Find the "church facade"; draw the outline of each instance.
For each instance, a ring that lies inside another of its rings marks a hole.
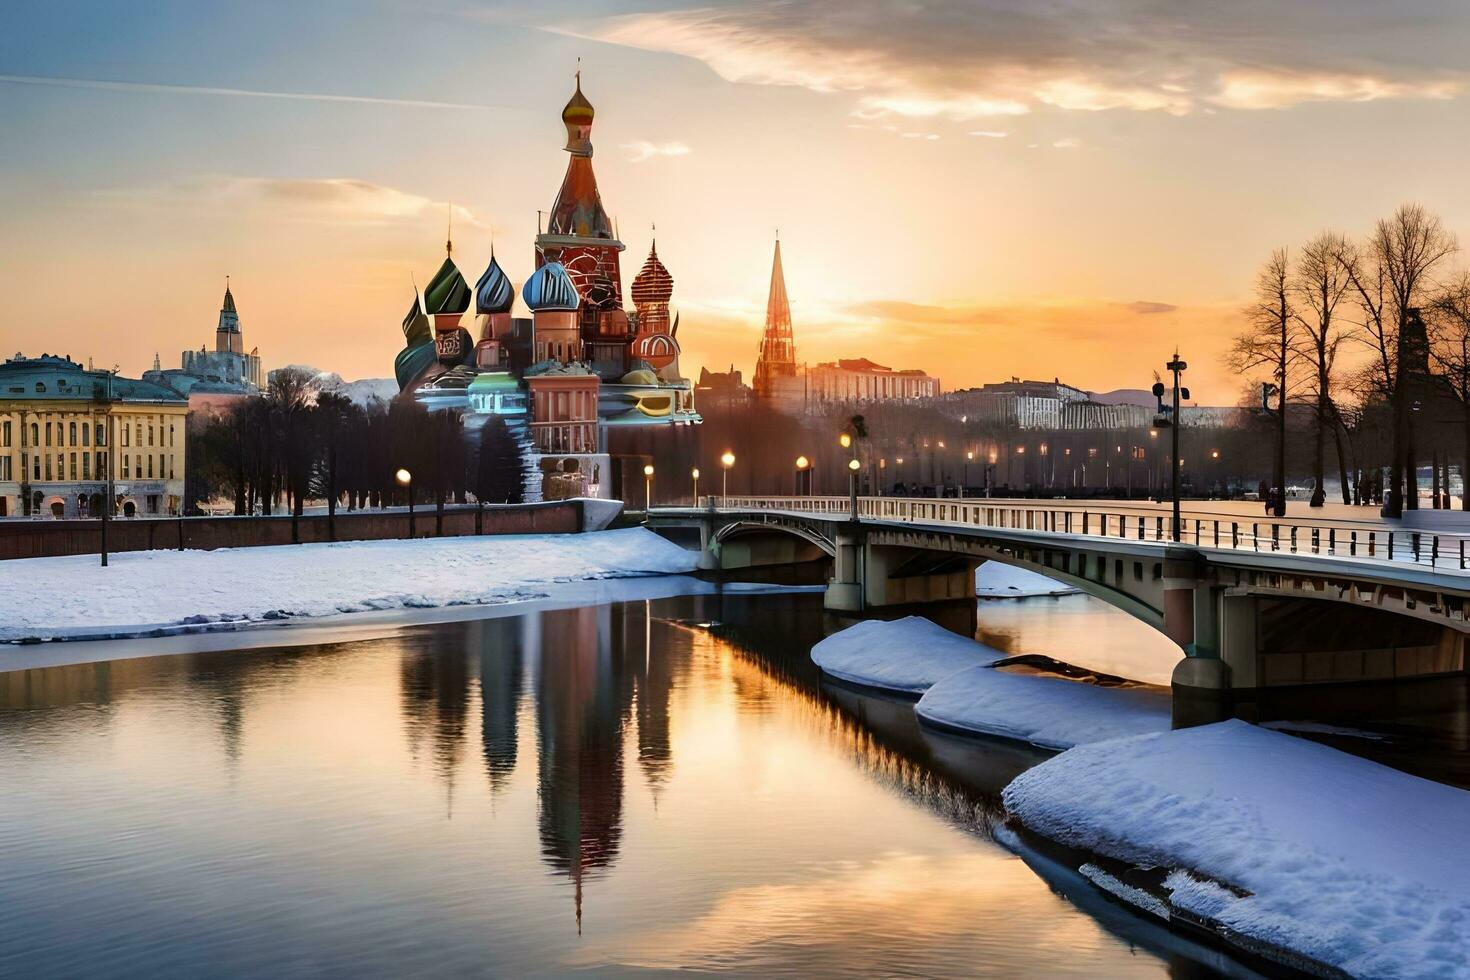
[[[527,487],[527,499],[620,495],[622,481],[615,478],[633,454],[619,451],[619,432],[632,427],[678,427],[698,424],[693,385],[679,370],[678,316],[670,317],[673,280],[653,245],[628,294],[633,308],[626,307],[620,267],[624,245],[604,207],[592,165],[591,129],[596,112],[581,90],[579,72],[575,92],[561,113],[570,160],[552,207],[534,241],[531,267],[518,292],[529,316],[512,315],[518,291],[493,251],[473,290],[456,265],[452,237],[440,266],[420,296],[417,290],[402,324],[406,344],[394,364],[400,391],[432,409],[461,409],[471,433],[497,415],[521,444],[526,467],[541,476]]]

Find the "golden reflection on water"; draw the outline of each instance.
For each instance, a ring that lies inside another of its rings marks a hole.
[[[0,765],[18,789],[0,797],[0,846],[39,839],[0,872],[0,959],[35,968],[157,967],[163,955],[180,971],[287,973],[307,962],[371,976],[412,972],[525,973],[694,967],[756,974],[829,972],[1022,975],[1159,975],[1168,969],[1071,906],[987,835],[994,799],[974,794],[942,769],[974,754],[878,720],[884,706],[854,704],[815,685],[803,652],[814,638],[810,602],[681,598],[436,625],[377,640],[321,647],[191,655],[0,673]],[[674,620],[744,620],[749,644]],[[111,841],[103,868],[86,863],[96,840]],[[72,932],[38,911],[68,907]],[[761,628],[787,634],[776,654]]]

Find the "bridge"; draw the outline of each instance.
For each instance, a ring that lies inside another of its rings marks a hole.
[[[1184,509],[1176,532],[1170,511],[1138,503],[949,498],[724,496],[704,498],[697,506],[651,508],[646,519],[652,529],[698,528],[703,567],[731,571],[829,559],[832,569],[824,600],[828,610],[859,614],[897,607],[974,598],[974,571],[983,561],[998,561],[1043,573],[1102,600],[1165,633],[1185,654],[1173,673],[1175,689],[1211,691],[1431,676],[1465,671],[1470,605],[1467,536],[1410,529],[1377,520],[1247,518],[1202,504]]]

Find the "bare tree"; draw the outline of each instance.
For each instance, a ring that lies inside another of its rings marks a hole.
[[[1431,358],[1441,370],[1461,412],[1463,440],[1461,468],[1462,485],[1470,476],[1470,273],[1462,272],[1443,289],[1432,305],[1431,328]],[[1462,486],[1462,510],[1470,510],[1470,486]]]
[[[1394,415],[1393,442],[1389,487],[1382,512],[1389,517],[1399,517],[1405,506],[1414,510],[1419,505],[1412,410],[1414,391],[1422,382],[1420,365],[1404,358],[1405,324],[1417,314],[1433,287],[1433,273],[1459,248],[1456,240],[1439,219],[1417,204],[1402,204],[1391,217],[1379,221],[1363,250],[1343,256],[1343,265],[1364,318],[1362,324],[1369,346],[1375,350],[1378,371]]]
[[[1268,369],[1276,387],[1277,405],[1276,409],[1277,441],[1273,468],[1272,511],[1276,516],[1285,516],[1285,477],[1286,405],[1290,376],[1300,322],[1294,304],[1293,278],[1287,249],[1274,250],[1258,275],[1255,301],[1244,310],[1249,327],[1236,338],[1227,361],[1233,369],[1243,374]]]
[[[1348,247],[1345,236],[1325,231],[1305,245],[1291,277],[1291,293],[1297,305],[1292,314],[1298,326],[1296,352],[1309,368],[1309,383],[1315,397],[1315,417],[1313,459],[1314,489],[1309,506],[1320,507],[1325,503],[1324,480],[1325,433],[1330,429],[1333,433],[1344,504],[1350,501],[1342,432],[1335,413],[1332,391],[1336,358],[1345,334],[1335,312],[1349,287],[1349,278],[1339,258]]]

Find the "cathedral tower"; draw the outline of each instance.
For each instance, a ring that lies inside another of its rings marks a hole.
[[[779,237],[775,246],[765,325],[753,383],[754,392],[758,398],[790,401],[800,389],[790,311],[782,265]]]

